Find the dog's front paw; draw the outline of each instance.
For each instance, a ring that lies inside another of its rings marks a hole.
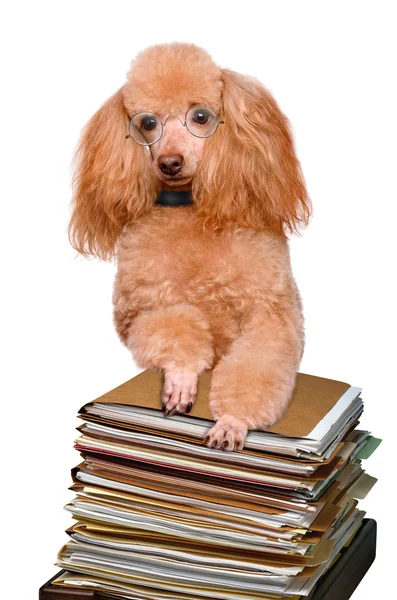
[[[165,377],[162,395],[162,409],[165,416],[172,416],[178,413],[189,413],[197,396],[198,374],[192,371],[181,369],[174,369],[165,372]]]
[[[243,449],[245,439],[247,434],[247,426],[243,421],[231,416],[223,416],[217,421],[204,438],[202,442],[210,448],[215,448],[225,450],[230,450],[234,451]]]

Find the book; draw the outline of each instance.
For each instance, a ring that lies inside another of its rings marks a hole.
[[[346,383],[310,375],[298,373],[295,386],[288,409],[278,423],[266,431],[249,431],[243,447],[302,456],[305,452],[309,456],[314,454],[325,456],[333,450],[332,442],[336,442],[359,417],[363,409],[363,403],[360,397],[361,388],[351,386]],[[121,422],[126,428],[132,423],[134,430],[139,426],[144,433],[154,429],[156,433],[165,432],[186,440],[201,439],[213,423],[208,402],[212,373],[207,371],[199,376],[197,398],[189,415],[175,415],[171,420],[164,418],[161,408],[161,395],[163,383],[163,375],[154,371],[146,370],[140,374],[81,408],[80,413],[87,421],[92,416],[96,422],[106,423]]]
[[[226,452],[202,446],[201,439],[213,423],[208,406],[211,372],[199,376],[197,400],[190,414],[165,418],[161,410],[162,373],[145,371],[81,408],[78,413],[81,420],[75,445],[83,460],[72,471],[74,498],[64,506],[77,522],[67,530],[69,541],[59,550],[57,562],[67,572],[52,582],[54,586],[86,586],[124,598],[172,599],[190,600],[208,597],[235,600],[251,600],[267,598],[299,598],[308,594],[358,532],[365,514],[357,505],[377,481],[363,470],[362,460],[368,458],[380,443],[371,433],[357,428],[364,407],[360,389],[345,383],[299,373],[291,402],[285,416],[270,431],[249,431],[243,451]]]

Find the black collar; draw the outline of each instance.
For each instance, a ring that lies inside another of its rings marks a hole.
[[[168,206],[176,206],[189,205],[193,204],[191,194],[191,190],[182,191],[174,190],[163,190],[159,192],[155,204],[159,205]]]

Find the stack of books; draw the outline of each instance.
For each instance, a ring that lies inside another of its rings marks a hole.
[[[207,404],[212,372],[203,373],[199,378],[197,399],[190,414],[165,417],[161,410],[162,374],[152,371],[144,372],[80,409],[79,416],[83,420],[75,446],[84,460],[72,470],[74,497],[65,507],[77,522],[67,530],[70,540],[59,551],[57,563],[64,570],[52,582],[53,586],[94,589],[106,597],[159,600],[196,600],[210,597],[225,600],[263,600],[267,598],[287,598],[294,600],[310,594],[319,579],[340,557],[342,548],[350,544],[361,525],[365,514],[357,505],[377,481],[362,468],[362,460],[370,455],[380,442],[368,432],[357,428],[363,409],[361,389],[338,381],[298,373],[292,400],[284,417],[268,431],[249,431],[243,451],[231,452],[207,448],[201,441],[213,423]]]

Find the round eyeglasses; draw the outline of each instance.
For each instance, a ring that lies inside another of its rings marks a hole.
[[[150,146],[160,140],[163,134],[164,127],[169,117],[174,116],[180,120],[181,122],[193,136],[201,138],[206,138],[213,135],[220,124],[224,124],[224,121],[220,121],[215,111],[208,107],[200,105],[193,105],[186,113],[184,122],[176,115],[168,115],[164,123],[161,120],[155,113],[145,111],[137,113],[131,118],[129,126],[129,133],[125,139],[131,138],[140,145]]]

